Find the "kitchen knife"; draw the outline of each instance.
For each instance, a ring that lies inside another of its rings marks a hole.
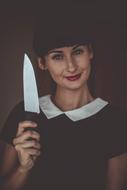
[[[34,121],[34,122],[38,123],[38,116],[40,112],[39,103],[38,91],[37,88],[35,75],[33,67],[31,62],[27,54],[24,55],[23,72],[23,87],[24,103],[25,119],[26,120]],[[25,130],[32,130],[32,128],[28,128]]]
[[[23,76],[23,84],[24,100],[24,108],[26,112],[36,113],[39,114],[40,112],[39,103],[38,92],[36,82],[34,71],[32,64],[28,56],[27,55],[26,53],[24,56]]]

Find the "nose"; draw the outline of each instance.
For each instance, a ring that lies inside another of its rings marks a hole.
[[[67,57],[66,59],[67,71],[70,71],[68,72],[74,73],[77,69],[77,65],[74,59],[70,56],[71,57]]]

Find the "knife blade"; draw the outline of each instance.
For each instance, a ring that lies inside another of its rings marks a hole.
[[[39,99],[37,87],[35,75],[33,67],[31,62],[28,56],[26,55],[28,54],[24,54],[24,58],[23,73],[23,86],[24,102],[24,110],[27,112],[39,114],[40,112],[39,103]]]
[[[37,126],[39,123],[39,115],[40,111],[39,104],[39,99],[37,87],[35,75],[33,67],[31,62],[27,54],[24,54],[23,72],[23,88],[24,102],[25,120],[27,120],[32,121],[37,123]],[[24,128],[24,132],[29,130],[31,131],[34,129],[30,127],[29,127],[25,129]],[[39,132],[39,126],[35,129],[34,130],[38,132]],[[26,140],[34,140],[33,138],[29,138]]]

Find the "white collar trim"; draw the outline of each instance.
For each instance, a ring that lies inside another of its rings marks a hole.
[[[48,119],[49,119],[53,118],[62,114],[64,114],[73,121],[76,121],[87,118],[97,113],[98,112],[108,104],[108,102],[101,99],[102,98],[97,98],[91,102],[89,103],[88,104],[76,109],[68,111],[61,111],[51,100],[51,95],[45,95],[47,96],[43,96],[39,98],[39,102],[41,110],[42,110]]]

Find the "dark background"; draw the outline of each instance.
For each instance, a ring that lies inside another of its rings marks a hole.
[[[62,7],[67,8],[74,3],[78,8],[77,15],[80,11],[79,7],[87,6],[92,7],[94,3],[95,10],[93,16],[101,15],[102,21],[102,25],[97,31],[95,39],[95,50],[96,74],[95,79],[97,79],[93,81],[93,87],[96,95],[114,104],[122,107],[127,108],[127,42],[127,27],[126,6],[121,3],[117,4],[112,2],[104,1],[99,2],[81,1],[51,1],[42,0],[41,2],[15,1],[11,2],[7,1],[1,2],[0,11],[0,109],[1,107],[0,116],[0,130],[7,116],[16,103],[23,99],[22,76],[23,63],[24,51],[28,54],[32,62],[36,64],[36,57],[33,51],[32,47],[33,29],[33,25],[34,17],[39,10],[45,13],[48,18],[50,16],[49,7],[55,12],[58,8],[62,9]],[[36,73],[38,83],[39,91],[40,96],[49,92],[49,81],[48,76],[44,81],[44,76]],[[71,8],[70,13],[71,15]],[[90,13],[91,16],[91,10]]]

